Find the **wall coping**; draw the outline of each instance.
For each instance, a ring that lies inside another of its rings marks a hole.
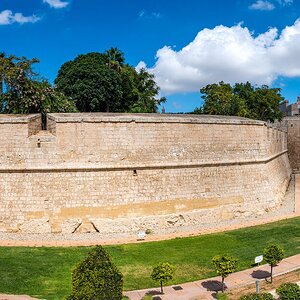
[[[21,123],[26,124],[31,122],[32,120],[40,118],[40,114],[29,114],[25,115],[17,114],[0,114],[0,124],[6,124],[17,123]]]
[[[156,113],[150,114],[138,114],[116,113],[52,113],[47,115],[48,119],[53,121],[57,123],[102,123],[128,123],[132,122],[137,123],[178,123],[201,124],[221,124],[244,125],[251,125],[266,126],[266,122],[239,117],[225,116],[199,115],[183,114],[184,115],[176,114],[160,114]]]

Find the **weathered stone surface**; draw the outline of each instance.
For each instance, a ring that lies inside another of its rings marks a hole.
[[[86,233],[97,232],[97,231],[91,222],[87,221],[83,221],[79,226],[74,232],[77,233]]]
[[[66,219],[63,224],[62,222],[61,229],[61,233],[65,234],[68,233],[74,233],[82,223],[82,219],[76,218],[78,219]]]
[[[45,218],[41,219],[35,219],[24,222],[20,227],[20,231],[24,233],[41,233],[39,234],[47,233],[51,233],[51,227],[49,221],[49,219]]]
[[[236,218],[245,220],[250,216],[260,215],[276,209],[281,203],[289,182],[291,171],[287,154],[287,131],[269,127],[266,123],[242,118],[204,116],[109,114],[49,114],[48,119],[48,131],[40,131],[40,117],[36,115],[30,116],[0,116],[1,137],[0,142],[0,218],[1,230],[39,233],[54,232],[69,233],[83,232],[122,233],[150,229],[157,233],[162,229],[189,227],[204,224],[214,224],[221,220],[230,220]],[[292,158],[296,164],[296,154]]]

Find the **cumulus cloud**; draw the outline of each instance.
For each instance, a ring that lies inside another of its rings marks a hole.
[[[176,51],[170,47],[165,46],[157,51],[156,56],[156,63],[152,68],[148,68],[148,71],[154,74],[157,82],[160,87],[163,94],[166,95],[179,92],[192,92],[199,91],[200,88],[208,84],[223,81],[231,83],[251,81],[254,84],[271,84],[279,75],[291,77],[300,76],[300,62],[299,58],[300,46],[300,20],[298,19],[292,26],[288,26],[279,33],[276,28],[270,28],[265,32],[257,36],[246,27],[244,27],[240,24],[230,27],[221,25],[211,29],[204,29],[198,33],[194,40],[186,46],[180,50]],[[140,62],[136,68],[146,67],[145,62]]]
[[[274,4],[273,4],[268,1],[261,0],[257,0],[257,1],[249,6],[249,9],[258,10],[264,10],[269,11],[275,9],[275,8]]]
[[[50,7],[58,9],[61,8],[65,8],[69,3],[65,1],[57,0],[43,0],[43,2],[49,4],[50,6]]]
[[[0,13],[0,25],[9,25],[14,23],[18,23],[22,24],[27,23],[34,23],[40,20],[40,18],[39,17],[34,15],[30,16],[25,16],[21,13],[17,13],[13,14],[14,13],[10,10],[5,10],[1,12]]]

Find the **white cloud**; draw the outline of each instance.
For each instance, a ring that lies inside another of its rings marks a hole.
[[[135,68],[138,73],[141,69],[146,69],[146,65],[145,62],[142,61],[141,60]]]
[[[223,81],[231,83],[251,81],[254,84],[270,84],[280,75],[289,77],[300,76],[300,62],[299,58],[300,48],[300,20],[298,20],[291,26],[287,26],[280,34],[276,28],[271,28],[267,31],[255,37],[253,33],[246,27],[242,27],[242,23],[232,27],[220,25],[212,29],[204,29],[200,31],[192,42],[180,50],[176,51],[170,47],[165,46],[157,51],[155,64],[152,68],[148,68],[148,71],[153,73],[159,86],[161,87],[162,94],[166,95],[179,92],[192,92],[199,91],[200,88],[208,84]],[[137,67],[146,67],[145,62],[140,62]]]
[[[138,15],[138,16],[141,20],[142,18],[147,19],[159,19],[161,18],[161,14],[158,12],[151,12],[149,13],[144,10],[143,10],[139,12]]]
[[[277,2],[281,5],[286,6],[284,5],[289,5],[293,4],[293,0],[277,0]]]
[[[57,9],[61,8],[65,8],[69,3],[69,2],[58,0],[43,0],[43,2],[49,4],[51,8],[52,7]]]
[[[257,1],[249,6],[249,9],[258,10],[264,10],[269,11],[275,9],[275,6],[271,3],[269,1],[261,0],[257,0]]]
[[[18,23],[22,24],[27,23],[34,23],[40,20],[40,18],[34,15],[30,16],[25,16],[21,13],[17,13],[13,14],[14,13],[10,10],[5,10],[1,12],[0,13],[0,25],[8,25],[14,23]]]

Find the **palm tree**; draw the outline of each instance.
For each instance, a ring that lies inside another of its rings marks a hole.
[[[123,66],[125,60],[124,57],[124,53],[120,50],[116,48],[112,47],[110,49],[105,51],[105,54],[107,58],[107,64],[110,69],[113,69],[117,71],[120,71],[122,66]]]

